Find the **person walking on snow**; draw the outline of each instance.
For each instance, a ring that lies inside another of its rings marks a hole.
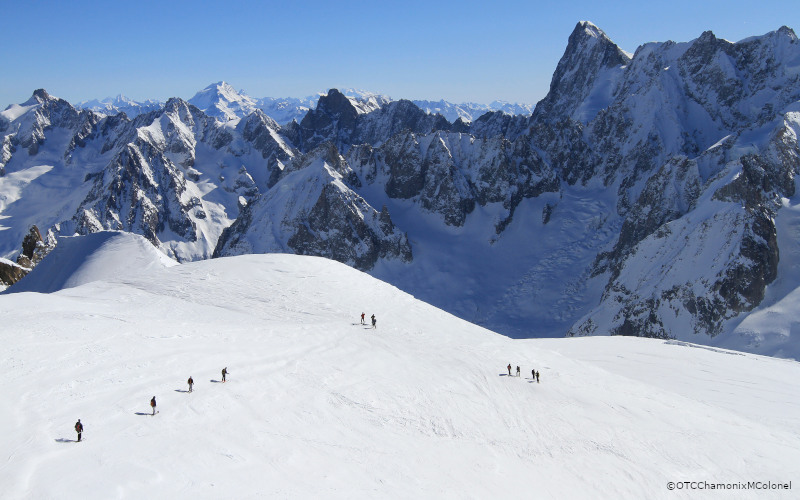
[[[150,402],[150,404],[152,408],[152,415],[155,415],[156,409],[156,400],[155,396],[153,396]]]
[[[536,374],[535,370],[536,369],[532,370],[532,380],[535,380],[536,378]]]
[[[539,382],[539,373],[537,370],[536,375],[536,380],[538,384]]]
[[[80,442],[81,440],[83,430],[83,426],[79,418],[74,427],[75,427],[75,431],[77,432],[77,441]]]
[[[371,317],[372,327],[374,330],[376,327],[376,321],[377,321],[375,316],[374,313]]]
[[[516,376],[519,377],[520,377],[520,368],[518,365],[516,368]]]
[[[510,363],[507,367],[508,371],[508,375],[511,376],[511,367]]]
[[[194,382],[192,377],[190,376],[187,382],[189,387],[188,393],[189,392],[191,393],[193,390],[193,384]]]
[[[365,323],[365,314],[363,311],[361,314],[361,324],[364,325]]]
[[[227,367],[224,367],[222,371],[222,381],[223,383],[226,382],[226,376],[228,372],[227,371]]]

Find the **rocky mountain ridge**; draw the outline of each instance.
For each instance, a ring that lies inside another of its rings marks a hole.
[[[706,32],[691,42],[648,43],[631,55],[619,49],[600,28],[583,21],[575,27],[546,96],[529,116],[490,112],[473,121],[444,119],[406,100],[362,104],[333,88],[300,120],[282,126],[257,108],[241,119],[235,112],[222,120],[179,98],[133,119],[80,110],[39,90],[28,102],[0,113],[3,139],[0,186],[6,196],[0,207],[8,228],[0,256],[11,256],[25,232],[34,222],[52,235],[113,229],[137,232],[178,261],[256,252],[286,252],[327,256],[367,271],[461,317],[515,337],[607,334],[640,335],[717,343],[764,300],[766,288],[779,277],[780,243],[800,236],[779,234],[776,219],[792,213],[800,161],[800,42],[789,27],[733,44]],[[56,206],[43,211],[36,196],[61,196]]]

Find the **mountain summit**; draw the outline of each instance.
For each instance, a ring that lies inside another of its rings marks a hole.
[[[610,104],[616,90],[614,87],[624,72],[624,68],[631,60],[630,55],[621,50],[603,31],[590,22],[583,21],[578,23],[569,38],[567,47],[555,70],[547,96],[539,103],[534,111],[538,118],[551,120],[567,117],[583,123],[590,121],[597,112]]]
[[[237,91],[230,85],[223,81],[207,86],[187,101],[197,107],[208,115],[226,120],[232,120],[238,117],[248,115],[258,109],[257,101],[243,93]]]

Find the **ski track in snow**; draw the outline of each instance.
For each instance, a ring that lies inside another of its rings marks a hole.
[[[7,293],[0,295],[0,309],[5,320],[2,360],[8,379],[0,422],[7,431],[0,438],[7,459],[0,466],[5,498],[95,498],[153,496],[157,498],[483,498],[507,495],[526,498],[721,498],[718,492],[668,491],[667,481],[797,481],[795,464],[800,463],[800,406],[797,402],[800,363],[652,339],[602,338],[512,340],[458,319],[349,267],[319,258],[285,255],[261,255],[209,260],[158,269],[141,275],[83,268],[82,284],[53,293]],[[96,266],[117,261],[102,256],[127,244],[139,259],[142,254],[130,235],[116,235],[116,245],[97,248],[92,258]],[[378,316],[377,330],[358,324],[361,311]],[[74,421],[83,421],[85,442],[75,444]],[[788,492],[760,491],[757,498],[789,498]],[[522,366],[522,377],[507,377],[505,365]],[[724,498],[754,498],[753,491],[728,492]],[[149,399],[157,396],[159,414],[150,417]],[[189,375],[195,379],[194,393],[184,393]],[[540,371],[541,383],[531,381],[530,369]],[[222,368],[228,366],[228,382],[219,384]]]

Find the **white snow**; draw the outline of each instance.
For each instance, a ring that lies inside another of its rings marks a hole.
[[[4,498],[507,498],[791,498],[799,484],[796,464],[800,462],[800,363],[658,340],[623,338],[513,340],[460,320],[349,267],[320,258],[286,255],[250,255],[164,267],[140,237],[116,233],[63,240],[54,252],[83,251],[90,262],[76,270],[67,265],[48,271],[53,282],[80,284],[54,293],[2,293],[4,402],[0,411],[0,449],[5,450],[0,479]],[[793,491],[669,491],[668,481],[793,483]],[[141,274],[121,271],[125,254],[139,261],[151,270]],[[360,312],[379,318],[375,331],[358,324]],[[79,417],[85,427],[84,442],[76,443],[72,426]],[[506,364],[521,365],[523,377],[507,377]],[[150,417],[149,399],[157,397],[159,414]],[[231,372],[226,384],[218,383],[223,366]],[[195,379],[195,392],[186,394],[188,376]],[[541,372],[540,384],[529,379],[533,368]]]
[[[10,122],[15,120],[29,111],[41,105],[37,102],[32,104],[27,105],[23,104],[12,104],[7,107],[4,111],[0,112],[0,116],[7,119]]]
[[[221,81],[210,85],[193,96],[188,102],[202,110],[207,114],[225,121],[232,120],[248,115],[257,109],[257,104],[256,100],[240,91],[236,91],[233,87],[224,81]]]
[[[15,285],[14,293],[33,291],[41,293],[48,293],[101,280],[129,278],[136,276],[146,276],[153,271],[177,265],[177,262],[170,259],[142,237],[126,232],[103,231],[83,236],[63,237],[58,239],[58,249],[40,263],[26,278]]]

